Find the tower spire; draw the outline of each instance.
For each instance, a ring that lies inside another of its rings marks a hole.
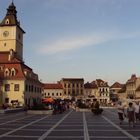
[[[14,25],[19,25],[19,23],[17,19],[17,15],[16,6],[14,4],[13,0],[12,1],[12,2],[7,9],[7,12],[5,17],[1,23],[0,22],[0,26],[2,26],[9,25],[7,26],[11,25],[13,26]]]

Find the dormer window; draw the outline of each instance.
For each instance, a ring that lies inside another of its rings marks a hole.
[[[3,71],[3,66],[0,66],[0,71]]]
[[[27,71],[25,69],[24,74],[27,75]]]
[[[9,24],[9,19],[6,19],[5,24]]]
[[[5,76],[9,76],[10,74],[10,72],[8,68],[5,69],[5,74],[4,72]]]
[[[15,76],[16,75],[16,71],[13,67],[11,70],[11,76]]]

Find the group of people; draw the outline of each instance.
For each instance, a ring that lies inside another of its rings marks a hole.
[[[101,109],[100,106],[99,101],[96,99],[94,99],[91,107],[91,111],[96,115],[98,115],[102,113],[103,111],[102,107]]]
[[[54,100],[53,102],[49,103],[50,102],[46,103],[45,104],[46,107],[44,107],[48,110],[53,110],[53,114],[58,114],[62,113],[67,110],[69,109],[69,102],[68,101],[58,100]]]
[[[139,121],[140,121],[140,105],[138,101],[137,101],[133,103],[134,102],[129,102],[128,106],[125,108],[125,106],[121,103],[123,102],[119,101],[117,107],[118,114],[120,122],[120,126],[122,124],[125,117],[128,119],[129,126],[133,125],[132,126],[134,127],[136,122]]]

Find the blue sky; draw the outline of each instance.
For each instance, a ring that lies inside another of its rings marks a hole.
[[[24,36],[24,59],[26,64],[33,68],[34,72],[38,74],[40,79],[44,82],[55,82],[63,78],[84,78],[85,82],[94,80],[100,78],[108,82],[111,84],[116,81],[123,83],[134,73],[138,76],[140,76],[140,36],[140,0],[14,0],[18,13],[17,15],[22,27],[26,32]],[[7,8],[11,2],[11,0],[0,0],[0,20],[2,20],[6,13]]]

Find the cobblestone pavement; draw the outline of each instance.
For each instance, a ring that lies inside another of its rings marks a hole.
[[[128,126],[127,120],[125,120],[123,124],[120,126],[118,121],[118,117],[116,111],[113,109],[104,109],[104,111],[102,115],[96,116],[94,115],[90,112],[76,112],[71,110],[61,114],[49,116],[43,115],[27,115],[25,112],[13,114],[0,114],[0,139],[5,140],[59,140],[131,140],[140,140],[140,122],[138,122],[134,128]]]

